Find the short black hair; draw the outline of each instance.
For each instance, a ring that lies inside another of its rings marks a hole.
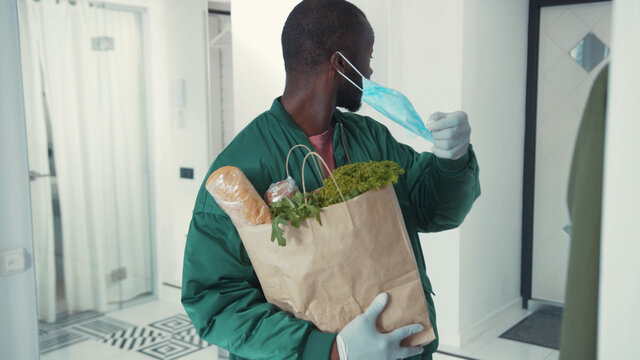
[[[301,73],[312,72],[317,66],[330,59],[331,55],[336,51],[351,53],[356,40],[355,36],[365,31],[372,31],[364,13],[356,6],[346,0],[302,0],[290,13],[284,25],[281,40],[286,73]]]

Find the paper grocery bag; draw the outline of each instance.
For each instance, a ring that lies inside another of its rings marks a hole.
[[[239,228],[238,231],[258,277],[267,300],[271,303],[299,318],[311,321],[322,331],[337,333],[354,318],[365,311],[377,294],[387,292],[389,296],[388,304],[378,319],[377,325],[380,332],[389,332],[399,327],[415,323],[424,324],[425,330],[404,340],[403,345],[425,345],[436,338],[430,321],[425,297],[416,262],[393,185],[388,185],[376,191],[369,191],[345,202],[325,207],[321,213],[322,226],[314,219],[306,219],[298,229],[291,226],[285,226],[286,247],[271,241],[271,224]]]

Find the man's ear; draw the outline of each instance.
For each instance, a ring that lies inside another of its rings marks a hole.
[[[346,74],[347,68],[347,64],[342,57],[338,52],[334,52],[331,56],[330,61],[332,69],[342,72],[344,74]]]

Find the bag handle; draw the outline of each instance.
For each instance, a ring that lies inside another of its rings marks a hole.
[[[289,168],[289,162],[290,156],[294,149],[301,147],[307,150],[308,154],[309,153],[313,152],[310,148],[303,144],[299,144],[294,146],[290,149],[286,158],[286,162],[285,166],[286,170],[287,178],[290,177]],[[318,173],[319,174],[321,179],[325,176],[324,175],[320,169],[320,167],[316,158],[314,158],[314,162]],[[304,170],[304,166],[303,164],[303,168]]]
[[[302,167],[301,166],[302,172],[302,178],[303,194],[306,194],[305,171],[305,164],[309,156],[314,156],[314,159],[319,159],[322,164],[324,165],[328,172],[335,185],[338,192],[344,203],[346,203],[346,201],[330,168],[318,153],[314,152],[310,152],[306,154],[303,160]],[[304,197],[305,205],[307,205],[307,199],[308,198]]]

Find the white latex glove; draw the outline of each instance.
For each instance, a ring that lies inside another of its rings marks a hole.
[[[431,151],[439,158],[455,160],[459,159],[466,154],[470,143],[470,138],[471,128],[469,124],[468,117],[466,113],[462,111],[458,111],[450,113],[435,112],[431,115],[425,126],[432,132],[434,140],[434,145]]]
[[[387,304],[388,296],[386,293],[380,293],[372,302],[367,310],[362,314],[358,316],[345,326],[343,330],[337,335],[336,341],[340,359],[343,360],[389,360],[402,359],[423,353],[423,347],[408,347],[400,346],[400,341],[409,336],[420,332],[424,330],[424,326],[420,324],[414,324],[405,326],[397,329],[389,333],[379,333],[376,327],[376,321],[378,316]]]

